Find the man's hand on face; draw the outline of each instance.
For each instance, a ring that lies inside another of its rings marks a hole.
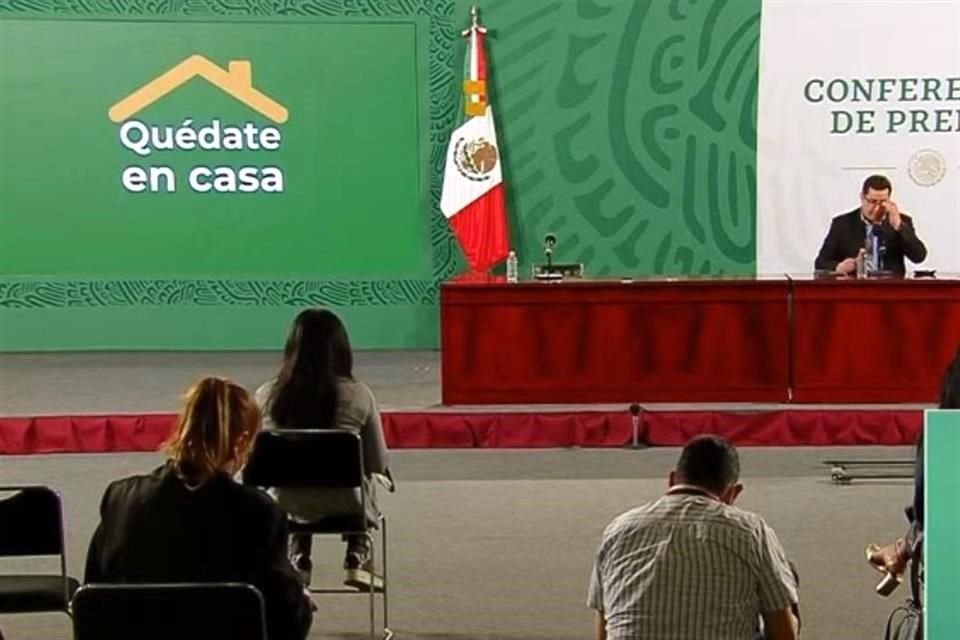
[[[888,219],[891,225],[895,230],[899,231],[902,224],[902,218],[898,206],[892,200],[888,200],[885,204],[885,209],[887,213]]]

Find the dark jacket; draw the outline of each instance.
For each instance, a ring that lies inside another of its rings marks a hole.
[[[217,475],[197,489],[189,490],[167,464],[148,475],[135,476],[115,481],[108,486],[101,503],[101,521],[92,538],[86,561],[85,581],[107,583],[180,582],[241,582],[254,585],[264,597],[269,640],[304,640],[309,629],[312,614],[299,577],[286,556],[287,522],[285,513],[263,492],[240,485],[224,474]]]
[[[827,235],[815,261],[815,270],[833,271],[843,259],[857,257],[859,250],[865,246],[866,226],[861,216],[861,212],[859,208],[850,212],[834,217]],[[917,236],[910,216],[901,213],[901,229],[895,230],[886,220],[880,225],[881,243],[886,249],[883,261],[883,269],[902,275],[906,272],[904,256],[915,263],[923,262],[927,254],[926,247]]]

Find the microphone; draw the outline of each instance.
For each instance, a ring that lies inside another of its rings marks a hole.
[[[557,240],[555,234],[547,234],[544,238],[544,251],[548,268],[552,265],[552,258],[553,250],[556,244]]]

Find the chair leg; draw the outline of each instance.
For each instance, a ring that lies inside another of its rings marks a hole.
[[[389,640],[392,636],[389,626],[388,588],[389,588],[388,576],[387,533],[386,519],[381,516],[380,523],[380,531],[382,550],[382,571],[383,591],[382,595],[383,599],[382,603],[383,607],[383,620],[385,640]]]
[[[370,630],[370,640],[376,640],[375,600],[376,590],[374,587],[377,565],[376,558],[376,546],[372,536],[368,530],[366,534],[370,551],[371,584],[369,590],[369,608]]]

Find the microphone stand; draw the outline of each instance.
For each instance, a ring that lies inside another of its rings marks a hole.
[[[639,432],[640,428],[642,407],[637,403],[632,403],[629,407],[629,411],[631,415],[632,429],[632,436],[630,448],[635,450],[642,448],[639,441]]]

